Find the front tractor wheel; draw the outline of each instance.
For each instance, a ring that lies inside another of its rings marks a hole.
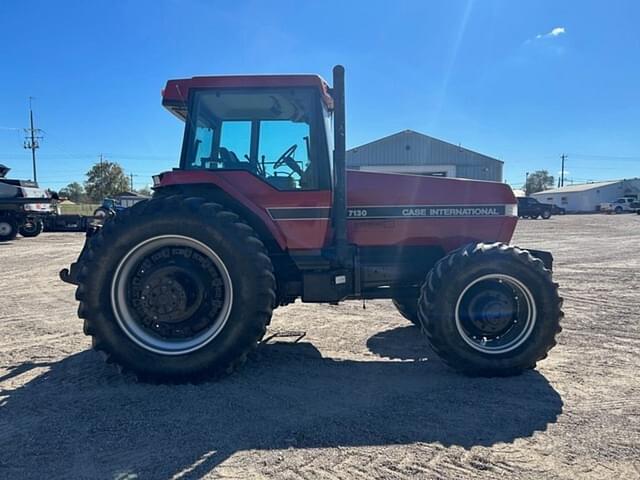
[[[87,252],[80,261],[77,296],[80,301],[79,315],[85,319],[85,333],[92,336],[94,348],[105,353],[107,358],[144,381],[180,383],[218,377],[230,373],[244,362],[247,354],[263,336],[275,302],[275,281],[271,262],[262,243],[250,227],[236,215],[202,199],[173,196],[145,202],[108,222],[98,234],[90,238]]]
[[[524,250],[498,243],[471,245],[453,252],[439,261],[428,275],[421,291],[419,310],[425,331],[434,350],[445,362],[455,369],[471,375],[488,376],[505,376],[517,374],[536,365],[555,344],[555,335],[561,331],[560,322],[563,314],[557,288],[543,262]]]

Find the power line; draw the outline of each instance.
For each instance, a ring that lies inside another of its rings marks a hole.
[[[640,160],[640,156],[623,156],[609,155],[595,154],[591,154],[571,153],[572,157],[592,159],[618,160],[619,161],[636,161]]]

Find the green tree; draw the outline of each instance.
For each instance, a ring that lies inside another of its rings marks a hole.
[[[84,187],[78,182],[72,182],[65,187],[59,191],[59,196],[65,197],[74,202],[82,202],[85,198],[85,194]]]
[[[102,161],[95,164],[87,173],[87,179],[85,182],[85,190],[90,199],[96,202],[101,202],[103,198],[116,195],[129,189],[129,181],[122,168],[117,162]]]
[[[525,194],[528,196],[534,193],[542,191],[553,187],[554,183],[554,177],[550,175],[547,170],[538,170],[528,175],[525,186]]]

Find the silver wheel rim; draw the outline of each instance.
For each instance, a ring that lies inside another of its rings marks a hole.
[[[190,353],[202,348],[218,336],[226,324],[231,312],[233,293],[231,278],[227,269],[220,257],[207,245],[199,241],[189,237],[178,235],[163,235],[150,238],[137,245],[124,256],[118,265],[114,274],[111,287],[111,301],[112,309],[118,324],[126,335],[139,346],[149,351],[164,355],[180,355]],[[209,259],[218,271],[224,285],[224,297],[223,304],[212,324],[198,335],[183,340],[171,341],[152,334],[139,323],[130,307],[127,293],[130,273],[146,255],[154,251],[166,247],[187,247],[197,251]]]
[[[10,223],[2,221],[0,221],[0,236],[6,236],[10,235],[12,231],[12,227]]]
[[[521,346],[529,337],[535,325],[537,317],[537,311],[534,298],[530,290],[519,280],[509,275],[496,273],[482,276],[469,283],[461,293],[458,298],[455,309],[455,317],[456,327],[458,332],[465,343],[474,349],[483,353],[494,355],[503,354],[514,350]],[[523,302],[526,307],[526,311],[523,318],[518,318],[514,324],[520,323],[518,327],[517,335],[505,342],[504,341],[496,345],[492,345],[493,340],[488,340],[486,336],[471,335],[468,330],[464,327],[460,312],[462,302],[471,288],[480,283],[487,281],[496,281],[501,284],[505,284],[512,288],[516,295],[515,299]]]

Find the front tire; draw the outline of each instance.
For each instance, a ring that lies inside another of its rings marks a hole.
[[[544,210],[541,215],[543,220],[544,219],[546,220],[552,217],[551,211],[547,210]]]
[[[418,305],[423,328],[435,352],[452,368],[472,376],[510,376],[534,367],[556,343],[555,337],[561,330],[560,321],[563,316],[561,309],[562,301],[558,294],[557,287],[541,260],[535,258],[525,250],[503,244],[473,244],[455,251],[440,260],[429,273],[422,288]]]
[[[28,238],[36,237],[42,233],[44,227],[42,219],[36,219],[34,220],[29,220],[20,227],[19,232],[23,237]]]
[[[275,279],[271,262],[264,246],[255,233],[239,216],[203,199],[173,196],[140,203],[105,224],[99,233],[91,237],[79,269],[77,297],[80,301],[79,314],[85,321],[85,333],[93,337],[93,347],[107,355],[107,359],[132,372],[142,381],[180,383],[221,377],[232,372],[242,364],[264,334],[275,303]]]

